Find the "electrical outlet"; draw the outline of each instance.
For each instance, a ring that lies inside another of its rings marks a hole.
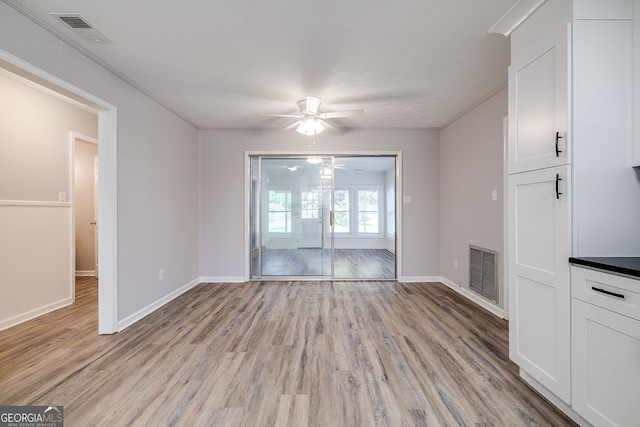
[[[159,272],[158,276],[160,281],[164,280],[164,269],[160,269]]]
[[[456,259],[454,259],[453,263],[454,269],[458,269],[458,260]]]
[[[498,199],[498,193],[497,189],[493,189],[492,192],[492,201],[497,201]]]

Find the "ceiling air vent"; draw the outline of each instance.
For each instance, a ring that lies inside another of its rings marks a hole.
[[[59,18],[71,27],[71,28],[76,29],[90,29],[92,28],[82,17],[78,16],[60,16]]]
[[[92,42],[103,42],[108,40],[103,34],[90,24],[81,16],[78,14],[67,14],[53,13],[50,15],[56,16],[74,30],[74,33],[86,40]]]

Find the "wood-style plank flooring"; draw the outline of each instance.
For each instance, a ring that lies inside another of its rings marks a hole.
[[[262,254],[262,269],[260,269],[257,255],[253,259],[252,271],[258,276],[260,271],[262,276],[312,276],[331,275],[331,251],[318,248],[300,248],[298,249],[263,249]],[[334,249],[334,274],[337,279],[395,279],[395,255],[389,251],[382,249]]]
[[[97,288],[89,279],[79,280],[76,304],[0,333],[0,405],[64,405],[66,426],[414,426],[561,426],[573,423],[519,379],[515,365],[508,361],[507,324],[439,283],[353,282],[253,282],[241,284],[201,284],[122,332],[108,336],[97,336]]]

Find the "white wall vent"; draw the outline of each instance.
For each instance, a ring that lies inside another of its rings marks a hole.
[[[470,245],[470,255],[469,259],[470,273],[470,283],[469,288],[496,303],[498,298],[497,291],[497,253],[498,252]]]

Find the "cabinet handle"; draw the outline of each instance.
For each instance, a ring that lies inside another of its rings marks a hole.
[[[556,174],[555,188],[556,194],[556,198],[559,199],[560,199],[560,195],[562,194],[564,194],[559,192],[559,181],[563,180],[559,177],[559,174]]]
[[[556,157],[559,157],[559,154],[563,152],[564,151],[559,150],[559,139],[563,138],[564,136],[559,133],[561,132],[556,132],[555,143],[555,147]]]
[[[597,292],[598,292],[612,296],[623,299],[626,297],[622,294],[616,293],[599,288],[593,287],[591,289]]]

